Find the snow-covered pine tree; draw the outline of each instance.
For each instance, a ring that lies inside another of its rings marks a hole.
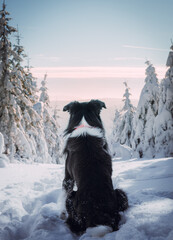
[[[110,150],[112,156],[114,156],[112,157],[117,156],[117,151],[116,153],[117,148],[117,144],[118,146],[120,142],[120,131],[119,126],[120,122],[122,119],[122,117],[119,110],[117,109],[115,109],[115,113],[113,121],[113,125],[111,137],[110,144]]]
[[[58,126],[59,126],[58,119],[60,118],[58,112],[59,111],[60,111],[57,107],[56,105],[53,111],[53,117],[55,120]]]
[[[130,100],[130,95],[129,88],[126,82],[124,82],[125,88],[126,86],[125,92],[123,96],[124,97],[123,102],[124,100],[124,105],[122,111],[121,110],[122,118],[120,125],[121,132],[120,137],[120,143],[123,144],[127,145],[127,146],[131,147],[131,139],[132,127],[132,123],[134,115],[134,113],[135,109]]]
[[[39,101],[43,102],[46,106],[49,106],[50,101],[49,98],[47,91],[47,86],[46,88],[47,82],[47,74],[45,74],[44,77],[44,79],[41,83],[42,86],[41,86],[40,90],[41,92]]]
[[[113,124],[112,139],[112,143],[115,142],[115,143],[119,143],[120,141],[120,132],[119,125],[122,119],[122,117],[119,110],[117,108],[115,111],[114,121],[113,119]]]
[[[167,70],[165,78],[162,81],[160,85],[159,103],[159,107],[158,114],[154,122],[155,145],[156,156],[165,157],[173,156],[173,43],[172,41],[171,50],[169,53],[166,65],[166,66],[170,68]]]
[[[124,148],[129,149],[126,151],[130,152],[131,143],[132,123],[135,109],[130,100],[130,95],[129,88],[126,82],[124,82],[125,88],[126,86],[125,92],[123,96],[124,105],[122,109],[120,111],[116,109],[113,124],[113,130],[111,140],[111,146],[110,148],[112,156],[118,156],[118,154],[122,155],[121,151],[120,149]],[[126,145],[127,146],[122,146],[122,145]]]
[[[20,159],[23,155],[23,157],[31,159],[32,161],[41,162],[51,162],[51,159],[48,153],[47,145],[45,140],[44,129],[42,121],[43,116],[39,115],[33,107],[33,103],[35,105],[38,98],[36,95],[37,87],[35,79],[30,72],[29,66],[26,70],[22,65],[23,57],[27,57],[24,53],[24,48],[20,44],[20,37],[18,32],[17,35],[17,44],[13,46],[17,56],[13,60],[13,77],[16,81],[16,86],[19,85],[21,86],[21,94],[16,96],[16,100],[18,104],[19,108],[21,112],[21,120],[18,131],[16,134],[17,151],[16,152]],[[24,137],[26,141],[21,141]]]
[[[12,59],[15,54],[13,50],[12,49],[12,45],[9,39],[9,36],[14,32],[17,30],[9,25],[10,17],[9,19],[9,14],[6,10],[6,6],[4,1],[2,9],[0,12],[0,131],[3,135],[5,140],[5,153],[8,154],[13,154],[14,149],[15,139],[14,139],[17,126],[16,126],[18,121],[19,123],[20,119],[20,113],[17,112],[17,103],[16,103],[13,91],[14,87],[12,80],[11,73],[11,63]]]
[[[153,133],[153,128],[154,120],[158,113],[159,93],[159,87],[158,80],[156,75],[154,66],[148,61],[146,61],[147,68],[145,73],[146,74],[145,83],[145,84],[142,90],[137,108],[134,118],[133,125],[133,130],[131,138],[132,146],[133,150],[135,150],[138,156],[141,157],[154,157],[155,155],[155,137]]]
[[[30,99],[30,102],[31,100],[32,104],[34,104],[38,102],[38,95],[37,97],[38,90],[37,85],[36,78],[34,78],[31,72],[30,59],[28,56],[26,56],[27,60],[27,66],[24,68],[26,68],[25,73],[25,87],[27,90],[27,94]]]
[[[58,163],[60,162],[59,145],[59,133],[58,128],[59,130],[59,125],[57,121],[58,120],[51,116],[50,111],[49,102],[50,104],[49,97],[47,91],[47,85],[46,87],[47,81],[46,82],[47,74],[45,74],[44,78],[45,79],[41,82],[42,86],[40,89],[41,92],[40,97],[40,103],[44,104],[43,105],[43,120],[44,132],[47,145],[49,154],[51,156],[53,164],[54,163]],[[57,115],[56,116],[57,118]]]
[[[131,141],[130,143],[131,138],[132,126],[132,122],[135,108],[134,107],[131,103],[130,99],[130,95],[129,88],[126,82],[124,82],[125,88],[126,86],[125,92],[123,96],[124,105],[122,109],[120,111],[116,110],[115,115],[113,126],[113,137],[115,142],[117,143],[124,144],[131,147]]]
[[[6,6],[3,2],[3,7],[0,13],[0,130],[4,136],[5,146],[5,153],[9,155],[11,159],[15,158],[20,160],[40,161],[45,162],[49,162],[50,158],[46,149],[47,145],[44,136],[43,128],[41,124],[40,117],[37,113],[33,108],[33,102],[30,97],[33,92],[30,91],[30,85],[26,85],[26,73],[23,68],[21,64],[23,56],[23,48],[24,47],[20,46],[19,35],[17,38],[17,43],[12,49],[12,44],[9,39],[10,35],[14,32],[17,32],[15,28],[9,26],[9,22],[10,18],[8,16],[9,14],[6,10]]]

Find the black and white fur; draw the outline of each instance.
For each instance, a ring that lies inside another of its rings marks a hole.
[[[105,138],[105,134],[102,122],[100,116],[101,109],[106,108],[105,103],[98,100],[92,100],[89,102],[80,103],[75,101],[70,103],[64,107],[63,111],[68,111],[70,114],[70,118],[68,126],[65,132],[67,140],[64,152],[66,156],[65,177],[63,183],[63,187],[66,192],[66,208],[68,215],[66,222],[74,233],[83,233],[87,228],[102,225],[108,226],[114,230],[118,230],[120,220],[120,216],[119,212],[126,210],[128,206],[128,202],[126,194],[122,190],[118,189],[114,190],[111,177],[112,175],[112,162],[110,154],[108,152],[108,147]],[[72,190],[75,183],[77,187],[77,191]]]

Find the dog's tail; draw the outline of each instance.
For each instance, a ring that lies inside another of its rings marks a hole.
[[[114,190],[115,192],[118,205],[118,211],[124,211],[129,207],[128,203],[128,199],[126,194],[123,190],[119,189],[116,189]]]

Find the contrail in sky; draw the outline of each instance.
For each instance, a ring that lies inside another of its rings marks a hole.
[[[142,49],[150,50],[159,51],[170,51],[168,49],[164,49],[154,48],[145,47],[139,46],[127,45],[123,45],[123,47],[128,48]]]

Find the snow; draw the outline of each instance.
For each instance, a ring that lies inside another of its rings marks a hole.
[[[160,86],[160,90],[159,105],[158,114],[154,122],[154,129],[155,139],[155,145],[156,157],[159,153],[160,156],[173,156],[173,119],[172,115],[173,111],[173,67],[170,62],[170,68],[167,70],[165,78],[161,81]],[[172,57],[172,63],[173,61],[173,52],[170,52],[168,58],[168,62]],[[171,45],[171,50],[173,50],[173,48]]]
[[[112,232],[112,228],[107,226],[96,226],[98,227],[89,228],[87,229],[85,234],[80,238],[80,240],[85,239],[92,237],[102,237],[107,233],[108,233]]]
[[[171,67],[173,66],[173,52],[169,52],[168,58],[166,64],[166,66]]]
[[[43,116],[44,106],[45,105],[41,102],[37,102],[36,105],[35,103],[33,107],[36,112],[41,116]]]
[[[60,217],[64,204],[64,194],[61,187],[64,174],[64,165],[48,164],[9,164],[4,168],[0,168],[0,240],[17,240],[21,239],[30,240],[53,240],[57,239],[76,240],[96,240],[100,239],[109,240],[171,240],[173,237],[173,187],[171,183],[173,182],[173,158],[143,159],[134,159],[120,160],[113,158],[113,173],[112,180],[115,187],[121,188],[127,192],[130,206],[126,212],[122,213],[122,222],[119,230],[115,232],[111,232],[106,226],[99,226],[95,228],[90,228],[81,236],[77,236],[71,233],[68,227]]]
[[[122,145],[119,143],[115,143],[115,142],[111,144],[111,149],[110,149],[113,154],[114,152],[114,156],[116,156],[116,158],[119,158],[123,160],[131,159],[133,154],[133,150],[129,147],[126,145]]]
[[[4,149],[4,139],[2,133],[0,131],[0,153],[1,155]]]
[[[2,168],[6,167],[9,162],[9,161],[8,157],[4,154],[3,155],[4,147],[4,138],[1,132],[0,133],[0,168]]]
[[[0,168],[2,168],[6,167],[9,162],[9,158],[4,154],[0,154]]]
[[[147,66],[146,71],[146,72],[145,84],[141,92],[140,98],[138,104],[133,120],[132,129],[131,141],[133,150],[136,151],[136,155],[142,157],[154,157],[156,152],[155,147],[155,136],[153,132],[154,120],[158,113],[159,101],[159,86],[157,76],[155,72],[155,69],[152,64],[148,61],[146,61]]]
[[[133,127],[132,127],[134,115],[135,113],[135,107],[131,104],[129,88],[126,81],[125,83],[124,81],[125,88],[126,87],[123,97],[124,106],[123,107],[119,112],[116,108],[115,112],[115,116],[113,122],[113,130],[111,135],[113,146],[115,142],[116,143],[124,144],[130,147],[132,147],[131,140],[131,138]],[[115,155],[116,153],[112,147],[112,155]]]

